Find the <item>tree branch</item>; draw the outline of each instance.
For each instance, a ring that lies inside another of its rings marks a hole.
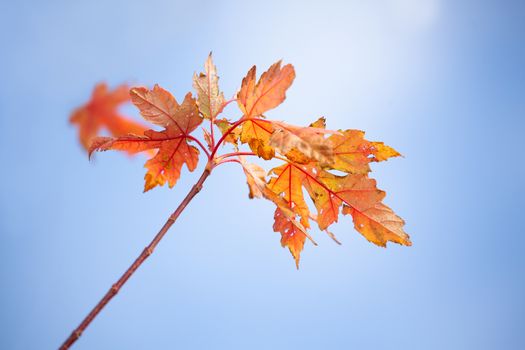
[[[207,166],[199,179],[176,209],[171,215],[163,226],[148,246],[146,246],[142,252],[128,269],[124,273],[115,284],[114,283],[105,295],[64,342],[59,350],[65,350],[70,348],[82,334],[84,331],[108,303],[119,291],[127,281],[150,255],[152,254],[156,247],[179,216],[195,195],[201,191],[203,184],[212,171],[211,163],[209,161]]]

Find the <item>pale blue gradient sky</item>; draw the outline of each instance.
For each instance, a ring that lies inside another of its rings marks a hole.
[[[150,259],[86,332],[75,349],[525,349],[525,296],[523,204],[525,170],[522,152],[525,104],[525,4],[521,1],[390,0],[386,1],[257,2],[93,1],[5,1],[0,4],[0,114],[2,171],[0,177],[0,349],[52,349],[57,347],[146,245],[195,180],[197,174],[185,174],[174,190],[163,188],[142,194],[143,158],[129,159],[119,154],[106,153],[89,162],[76,141],[76,132],[66,122],[71,109],[86,100],[95,82],[161,84],[180,98],[190,89],[192,72],[200,70],[208,52],[213,49],[223,88],[230,96],[253,63],[262,70],[279,58],[294,64],[298,75],[285,103],[269,116],[300,124],[326,115],[329,128],[361,128],[370,139],[386,141],[406,156],[373,166],[375,177],[388,194],[385,202],[405,219],[414,244],[410,249],[394,245],[385,250],[372,245],[355,232],[348,217],[332,228],[344,245],[338,247],[320,232],[313,232],[320,247],[306,246],[298,272],[288,251],[279,247],[279,235],[272,231],[272,205],[263,201],[249,201],[242,173],[234,164],[219,168]]]

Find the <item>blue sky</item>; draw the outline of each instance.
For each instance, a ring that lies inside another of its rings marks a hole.
[[[0,128],[1,190],[0,205],[0,349],[52,349],[57,347],[150,240],[199,175],[186,173],[174,189],[163,188],[142,194],[143,160],[107,152],[88,162],[67,119],[72,109],[87,99],[95,82],[146,84],[160,83],[180,99],[190,90],[192,73],[200,70],[209,51],[213,51],[225,94],[234,94],[247,70],[255,63],[261,71],[280,58],[295,65],[297,77],[284,104],[268,116],[301,125],[325,115],[330,129],[364,129],[370,139],[385,141],[406,156],[373,166],[373,175],[387,194],[386,203],[405,219],[414,244],[409,248],[392,245],[386,250],[371,245],[355,231],[348,217],[332,228],[344,245],[338,247],[320,232],[313,232],[320,246],[306,246],[298,272],[288,251],[279,246],[279,235],[272,231],[273,209],[269,202],[249,200],[241,169],[232,164],[219,167],[152,256],[84,334],[75,349],[352,349],[524,349],[525,283],[524,230],[522,220],[525,169],[522,155],[525,103],[525,3],[518,1],[449,1],[437,0],[241,2],[184,1],[152,1],[145,2],[123,1],[21,1],[0,3]]]

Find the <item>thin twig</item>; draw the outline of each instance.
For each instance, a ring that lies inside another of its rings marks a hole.
[[[235,152],[231,153],[228,153],[215,158],[218,159],[223,159],[231,157],[244,156],[252,156],[257,155],[253,152]]]
[[[201,176],[197,182],[192,188],[174,212],[173,212],[164,225],[148,246],[146,246],[140,255],[112,287],[108,291],[104,296],[65,341],[60,348],[60,350],[67,350],[81,335],[94,319],[106,305],[119,291],[126,282],[152,253],[156,247],[179,216],[195,195],[201,191],[203,184],[211,172],[212,168],[209,162]]]
[[[224,159],[219,161],[215,164],[218,165],[226,163],[239,163],[240,165],[240,161],[237,159]]]

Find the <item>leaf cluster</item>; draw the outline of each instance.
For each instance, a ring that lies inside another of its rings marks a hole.
[[[263,198],[275,204],[273,231],[281,233],[281,246],[288,247],[298,267],[301,253],[307,238],[315,244],[309,232],[314,224],[337,241],[329,229],[343,215],[351,215],[356,230],[372,243],[385,247],[388,241],[411,246],[410,238],[403,230],[404,221],[383,203],[385,192],[377,188],[375,180],[369,177],[370,163],[383,161],[400,155],[397,151],[381,142],[368,141],[361,130],[327,130],[325,118],[320,118],[307,126],[294,126],[281,121],[268,119],[264,114],[278,106],[286,99],[286,92],[296,76],[292,65],[276,62],[257,79],[256,66],[252,67],[243,79],[239,91],[228,101],[219,87],[219,78],[210,53],[203,71],[193,76],[194,95],[189,91],[180,104],[171,93],[157,85],[150,89],[146,87],[132,87],[124,97],[124,86],[110,93],[105,85],[97,85],[90,103],[74,112],[71,121],[79,125],[81,143],[91,152],[95,151],[118,150],[132,154],[147,151],[152,156],[145,163],[146,169],[144,191],[166,184],[171,188],[178,182],[183,164],[190,171],[196,170],[201,155],[206,157],[206,169],[211,172],[218,165],[229,162],[240,163],[246,176],[250,198]],[[148,129],[119,115],[115,109],[129,98],[146,121],[157,126],[160,130]],[[281,164],[267,171],[258,165],[249,161],[249,157],[258,157],[264,160],[277,159]],[[222,116],[225,107],[235,101],[242,116],[233,120]],[[104,126],[112,134],[108,137],[93,137]],[[204,136],[202,142],[194,133],[203,124],[208,124],[208,128],[202,128]],[[232,145],[234,152],[218,154],[225,144]]]

